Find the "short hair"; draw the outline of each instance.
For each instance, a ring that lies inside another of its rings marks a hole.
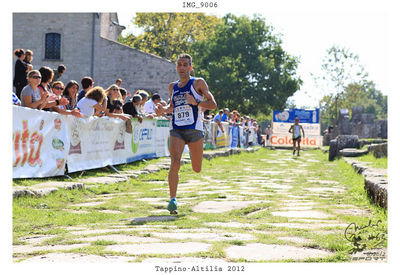
[[[39,73],[40,71],[42,77],[41,82],[45,83],[50,81],[53,78],[54,74],[53,70],[50,68],[46,66],[42,66],[39,70]]]
[[[23,49],[17,49],[14,51],[14,55],[18,57],[18,58],[22,56],[24,53],[25,55],[25,50]]]
[[[159,99],[161,100],[161,98],[159,94],[155,93],[152,97],[152,99],[151,97],[152,101]]]
[[[57,69],[58,72],[61,73],[65,71],[66,70],[66,66],[64,64],[60,64]]]
[[[82,88],[85,89],[89,88],[93,83],[93,79],[91,77],[87,76],[83,77],[81,80]]]
[[[136,96],[135,94],[132,98],[132,102],[135,103],[142,101],[142,97],[138,94]]]
[[[189,61],[189,65],[192,65],[192,57],[190,55],[186,53],[183,53],[179,55],[177,59],[177,61],[182,58],[187,58]]]
[[[91,89],[86,93],[85,97],[92,99],[99,103],[103,101],[106,96],[105,92],[103,88],[99,86],[97,86]]]
[[[119,78],[116,80],[116,84],[117,82],[121,82],[122,84],[122,80],[123,79]]]
[[[128,91],[124,88],[119,88],[119,90],[121,94],[121,96],[126,96],[127,92]]]
[[[224,112],[221,108],[219,111],[219,114],[224,113]]]
[[[64,85],[62,81],[56,81],[52,83],[51,87],[53,88],[57,85],[65,86]]]

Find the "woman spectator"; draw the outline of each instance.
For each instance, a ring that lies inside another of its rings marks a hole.
[[[106,108],[102,104],[102,103],[106,97],[106,94],[102,87],[98,86],[96,86],[87,92],[84,98],[83,98],[78,102],[77,106],[82,114],[85,116],[91,116],[95,115],[95,110],[99,111],[101,114],[101,112],[105,112]]]
[[[116,84],[112,84],[105,92],[107,97],[107,103],[105,113],[105,115],[114,118],[119,118],[126,121],[126,120],[131,119],[131,116],[127,114],[114,113],[114,109],[119,108],[117,107],[122,107],[122,97]]]
[[[41,92],[38,88],[39,83],[40,85],[41,77],[40,72],[37,70],[31,70],[28,74],[28,85],[23,88],[21,92],[21,106],[40,110],[44,108],[46,106],[48,98],[48,94],[45,92]]]
[[[27,64],[31,65],[33,69],[32,63],[33,57],[33,52],[31,50],[27,49],[25,52],[25,59],[23,61]]]
[[[74,80],[72,80],[68,82],[63,92],[63,96],[69,101],[69,103],[65,105],[65,109],[68,110],[72,110],[76,108],[77,106],[77,93],[79,89],[79,84]]]
[[[24,49],[18,49],[14,51],[14,55],[19,59],[16,60],[14,74],[13,84],[16,89],[16,94],[21,100],[21,92],[24,87],[28,84],[27,79],[27,72],[31,70],[32,70],[32,66],[28,64],[27,64],[23,61],[25,58],[25,53]]]
[[[55,97],[55,101],[61,106],[54,106],[51,111],[54,111],[64,115],[72,115],[78,117],[82,117],[82,114],[80,114],[79,110],[76,108],[72,110],[67,110],[63,107],[70,102],[65,98],[61,96],[64,89],[64,85],[61,81],[57,81],[52,83],[52,92]]]
[[[52,69],[46,66],[42,66],[39,70],[40,73],[42,77],[41,82],[38,87],[40,91],[41,92],[45,92],[49,95],[48,98],[48,102],[43,110],[48,111],[50,111],[52,107],[59,105],[60,105],[60,101],[56,101],[56,95],[52,92],[50,84],[53,78],[53,73]],[[65,102],[67,101],[63,101],[61,102]]]

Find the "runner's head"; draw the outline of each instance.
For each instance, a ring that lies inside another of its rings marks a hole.
[[[299,122],[299,118],[297,116],[295,119],[295,124],[297,125]]]
[[[190,72],[193,70],[192,65],[192,57],[188,54],[184,53],[179,55],[177,61],[176,65],[176,69],[180,77],[190,77]]]

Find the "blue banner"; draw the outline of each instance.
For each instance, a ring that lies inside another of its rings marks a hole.
[[[298,109],[288,109],[290,110],[280,111],[274,111],[273,114],[273,122],[277,122],[294,123],[295,117],[299,118],[299,122],[302,123],[319,123],[319,109],[312,110]]]
[[[238,147],[239,139],[239,126],[235,125],[231,126],[230,125],[231,142],[230,147],[234,148]]]

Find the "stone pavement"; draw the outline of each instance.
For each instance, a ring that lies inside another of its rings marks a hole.
[[[280,150],[273,151],[261,149],[268,153],[268,157],[247,160],[227,177],[218,173],[212,173],[212,167],[205,169],[194,178],[182,181],[178,187],[178,202],[179,214],[171,217],[166,209],[168,201],[168,185],[166,181],[152,181],[146,183],[158,186],[152,190],[160,191],[162,196],[142,197],[140,192],[99,195],[85,202],[66,205],[63,211],[77,215],[87,215],[100,212],[110,216],[109,223],[96,225],[91,223],[59,228],[64,233],[47,235],[31,235],[18,238],[18,244],[13,245],[14,261],[31,262],[70,262],[79,263],[102,262],[139,262],[148,263],[165,262],[169,263],[198,262],[208,264],[241,261],[251,262],[302,261],[329,261],[335,257],[335,251],[320,244],[321,237],[343,243],[344,230],[349,226],[348,218],[371,215],[372,210],[366,207],[356,206],[341,198],[345,198],[347,190],[345,185],[332,178],[327,179],[324,173],[328,173],[332,163],[313,159],[314,154],[306,150],[300,158],[292,157],[290,151]],[[90,185],[109,184],[129,180],[129,176],[140,175],[140,172],[89,179],[77,183]],[[146,167],[145,172],[156,173],[162,169],[168,169],[167,161],[161,158],[159,164]],[[386,248],[378,251],[385,256],[378,259],[363,260],[359,257],[352,261],[359,262],[386,262]],[[136,204],[148,205],[147,215],[137,215],[135,210]],[[319,171],[311,170],[317,165],[321,166]],[[117,215],[124,215],[129,217],[122,219]],[[188,163],[189,159],[185,157],[184,162]],[[230,156],[221,153],[221,157]],[[112,204],[112,209],[106,209]],[[47,189],[49,185],[43,184]],[[54,240],[59,240],[56,245]]]

